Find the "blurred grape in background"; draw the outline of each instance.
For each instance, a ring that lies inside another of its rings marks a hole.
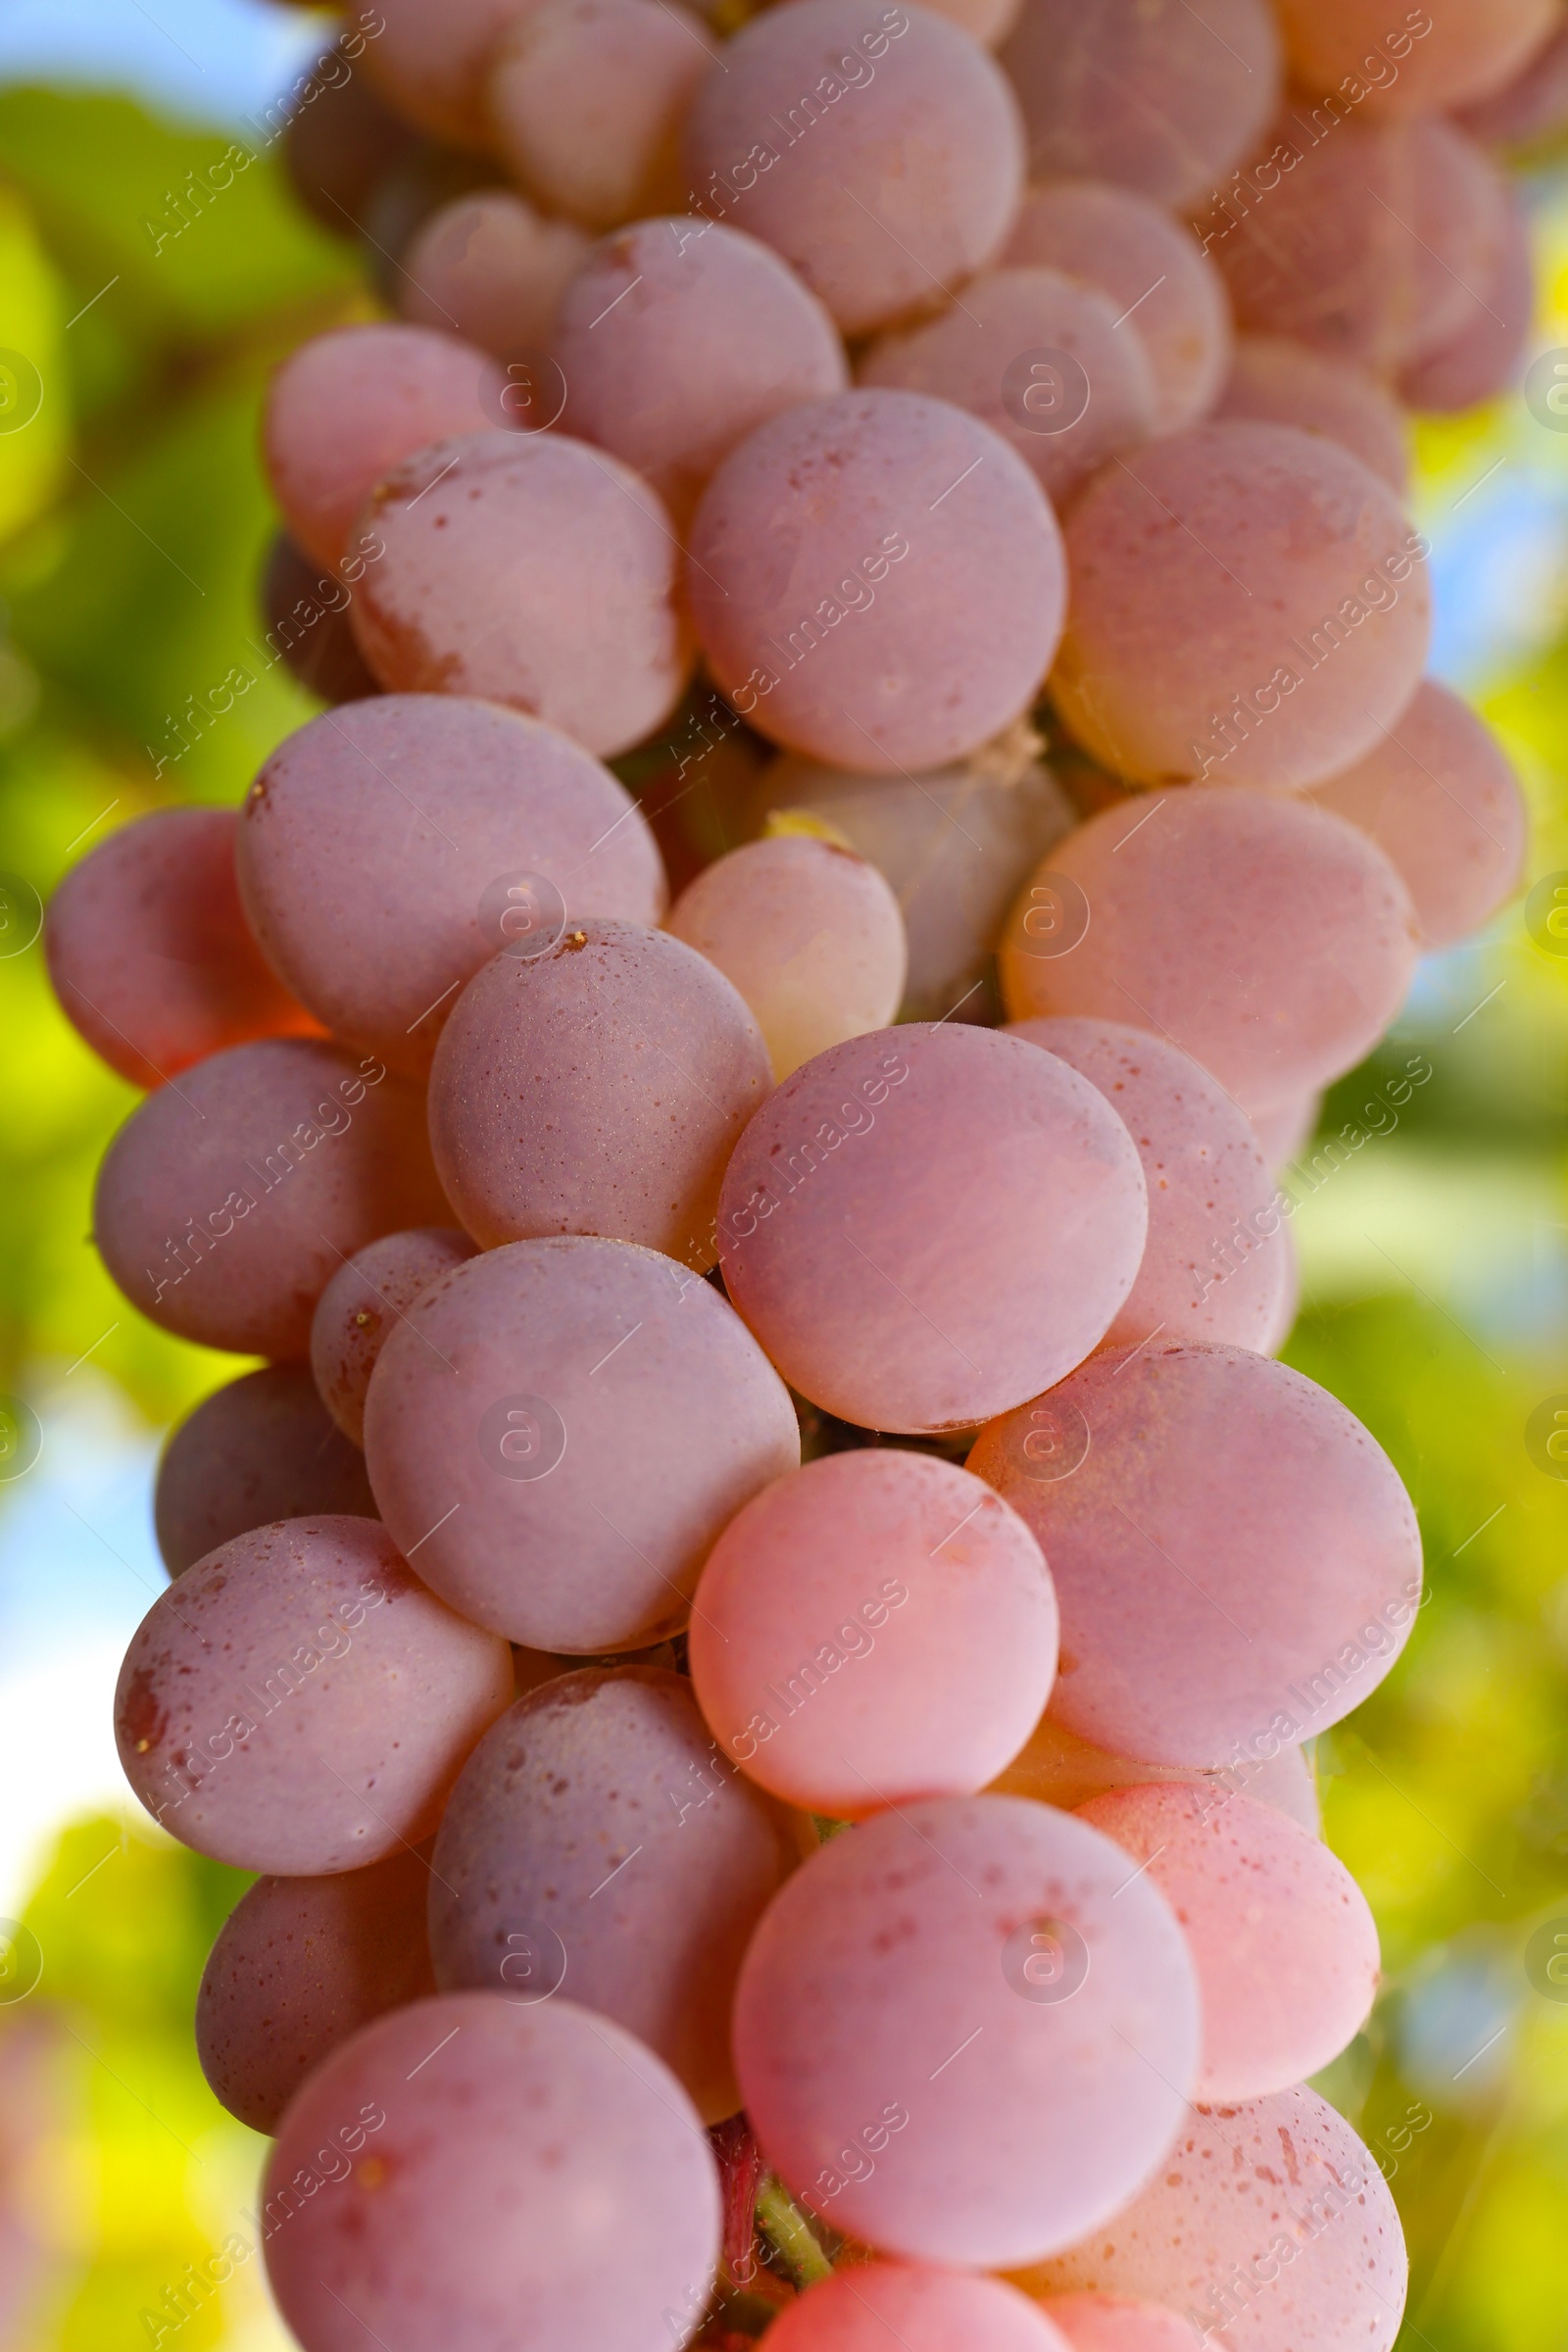
[[[308,333],[380,313],[361,244],[313,219],[290,190],[278,128],[329,27],[308,12],[201,0],[11,0],[0,21],[0,1023],[5,1045],[0,1389],[0,2352],[283,2345],[262,2282],[253,2201],[264,2143],[222,2113],[198,2073],[189,2021],[205,1952],[244,1880],[156,1836],[122,1789],[111,1743],[111,1690],[124,1642],[160,1587],[149,1495],[161,1432],[236,1366],[171,1341],[126,1309],[88,1244],[91,1175],[133,1096],[74,1037],[49,994],[37,940],[40,900],[104,829],[174,802],[235,803],[265,754],[318,708],[265,633],[256,592],[274,526],[255,457],[258,399],[270,365]],[[1561,2352],[1568,2310],[1568,435],[1543,396],[1419,429],[1416,519],[1433,542],[1439,623],[1434,669],[1485,710],[1521,767],[1534,808],[1532,887],[1481,939],[1426,961],[1394,1035],[1332,1094],[1285,1182],[1303,1267],[1303,1307],[1287,1358],[1341,1396],[1388,1448],[1420,1509],[1431,1592],[1406,1658],[1370,1704],[1317,1744],[1328,1837],[1367,1890],[1382,1936],[1387,1984],[1368,2030],[1320,2083],[1378,2153],[1408,2232],[1414,2277],[1401,2345],[1443,2352]],[[1531,356],[1568,353],[1568,156],[1544,155],[1525,173],[1544,292]]]

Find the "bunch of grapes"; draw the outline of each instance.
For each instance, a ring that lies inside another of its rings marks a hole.
[[[213,1948],[195,2021],[203,2067],[227,2109],[276,2141],[257,2218],[277,2303],[308,2352],[650,2352],[690,2343],[824,2352],[1175,2352],[1196,2333],[1242,2352],[1388,2352],[1405,2294],[1399,2225],[1374,2157],[1307,2082],[1363,2024],[1380,1966],[1367,1903],[1319,1836],[1308,1745],[1388,1673],[1421,1603],[1419,1532],[1390,1460],[1340,1402],[1277,1359],[1296,1287],[1278,1167],[1400,1006],[1418,953],[1475,931],[1518,881],[1523,803],[1498,746],[1424,668],[1428,548],[1405,515],[1402,408],[1460,408],[1509,381],[1529,318],[1529,261],[1509,186],[1454,109],[1506,135],[1556,100],[1553,0],[786,0],[746,21],[665,0],[384,0],[353,73],[299,129],[295,170],[384,256],[402,318],[318,334],[277,369],[264,438],[287,535],[269,575],[275,615],[331,589],[300,658],[327,706],[268,760],[238,811],[173,808],[125,826],[66,879],[47,933],[61,1002],[97,1053],[147,1091],[103,1162],[95,1241],[126,1299],[172,1334],[264,1361],[202,1403],[168,1446],[156,1512],[172,1582],[131,1642],[117,1701],[122,1759],[147,1811],[195,1850],[259,1874]]]

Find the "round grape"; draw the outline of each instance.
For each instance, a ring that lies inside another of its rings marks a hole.
[[[653,1643],[684,1626],[702,1563],[724,1525],[759,1489],[799,1462],[800,1433],[787,1391],[738,1318],[714,1289],[669,1259],[613,1242],[572,1238],[523,1243],[482,1254],[438,1280],[396,1326],[377,1360],[366,1405],[366,1447],[371,1482],[386,1523],[410,1548],[423,1578],[461,1611],[535,1648],[597,1655]]]
[[[306,1365],[286,1363],[263,1366],[213,1392],[172,1432],[160,1461],[154,1495],[154,1519],[160,1552],[171,1577],[177,1577],[229,1540],[274,1522],[322,1513],[373,1517],[376,1513],[362,1453],[330,1417]]]
[[[747,1128],[726,1170],[719,1212],[719,1245],[728,1293],[786,1378],[814,1403],[865,1427],[909,1433],[969,1425],[1054,1383],[1100,1342],[1131,1289],[1145,1246],[1148,1210],[1141,1164],[1125,1126],[1092,1084],[1024,1041],[938,1023],[882,1031],[829,1050],[782,1084]]]
[[[1031,1407],[988,1425],[969,1462],[1029,1523],[1050,1563],[1061,1609],[1061,1663],[1053,1711],[1069,1730],[1113,1753],[1187,1766],[1230,1765],[1328,1729],[1378,1686],[1403,1644],[1421,1598],[1422,1558],[1416,1517],[1394,1466],[1363,1426],[1329,1394],[1291,1368],[1239,1348],[1157,1342],[1135,1356],[1108,1350],[1081,1366],[1049,1401],[1085,1434],[1071,1474],[1041,1478],[1027,1448]]]
[[[237,849],[240,888],[252,925],[270,961],[334,1033],[381,1054],[395,1068],[422,1075],[461,987],[498,952],[520,961],[553,946],[570,920],[596,914],[656,923],[665,904],[662,862],[645,817],[621,785],[583,747],[553,727],[494,705],[448,694],[389,694],[318,718],[288,737],[261,769],[244,803]]]
[[[348,583],[327,566],[309,560],[283,532],[273,542],[262,579],[261,602],[267,637],[295,678],[321,702],[336,705],[375,695],[380,691],[360,654],[347,614],[351,592]]]
[[[562,297],[591,251],[588,235],[573,223],[542,216],[514,191],[492,187],[453,199],[430,215],[412,239],[397,288],[398,309],[408,321],[430,327],[447,325],[477,347],[508,363],[544,352],[553,331]],[[514,414],[523,407],[516,374],[505,400]]]
[[[1185,1941],[1162,1895],[1128,1870],[1124,1851],[1081,1821],[1019,1798],[936,1798],[881,1815],[819,1848],[775,1895],[745,1958],[735,2004],[733,2047],[748,2113],[764,2153],[794,2192],[842,2231],[879,2251],[988,2269],[1042,2259],[1116,2214],[1153,2171],[1178,2131],[1198,2055],[1199,2000]]]
[[[1240,1792],[1279,1811],[1315,1838],[1321,1835],[1321,1819],[1313,1768],[1301,1746],[1288,1745],[1219,1770],[1154,1764],[1111,1753],[1077,1737],[1048,1709],[1026,1744],[989,1786],[989,1792],[1030,1797],[1070,1811],[1106,1792],[1142,1786],[1186,1783],[1200,1787],[1206,1802],[1218,1805]]]
[[[1389,74],[1371,71],[1392,28],[1380,0],[1279,0],[1279,17],[1291,67],[1301,85],[1314,91],[1343,85],[1348,77],[1368,83],[1363,101],[1370,113],[1406,114],[1480,101],[1502,89],[1544,44],[1556,26],[1558,12],[1552,0],[1445,0]]]
[[[843,2268],[784,2307],[769,2331],[776,2339],[769,2352],[885,2352],[891,2342],[909,2352],[950,2352],[957,2344],[984,2348],[984,2352],[1070,2352],[1066,2341],[1037,2305],[1004,2280],[915,2265],[881,2262]]]
[[[1458,413],[1508,390],[1516,374],[1534,323],[1537,290],[1529,225],[1518,200],[1500,183],[1493,220],[1494,238],[1470,278],[1464,316],[1449,337],[1406,368],[1399,378],[1399,396],[1413,409],[1441,413]]]
[[[378,1522],[325,1514],[258,1529],[219,1548],[159,1597],[132,1639],[116,1690],[116,1726],[121,1761],[134,1793],[161,1826],[195,1850],[244,1869],[298,1877],[342,1872],[376,1862],[431,1834],[466,1754],[513,1696],[512,1659],[506,1642],[458,1617],[419,1583]]]
[[[1409,464],[1406,424],[1398,403],[1364,369],[1283,336],[1249,334],[1237,338],[1230,374],[1214,410],[1215,419],[1281,424],[1327,437],[1351,453],[1402,499],[1408,487]]]
[[[1172,2309],[1135,2298],[1087,2294],[1045,2297],[1037,2307],[1067,2340],[1073,2352],[1191,2352],[1193,2330],[1188,2321]]]
[[[364,45],[363,72],[397,113],[436,138],[482,150],[490,148],[494,136],[485,104],[484,85],[491,58],[511,27],[527,14],[537,0],[444,0],[438,9],[427,0],[388,0],[376,12],[381,29]]]
[[[365,1401],[371,1372],[392,1328],[438,1277],[475,1254],[475,1246],[466,1236],[450,1227],[430,1227],[385,1236],[343,1261],[318,1300],[311,1329],[311,1373],[320,1399],[338,1429],[358,1447],[363,1445]]]

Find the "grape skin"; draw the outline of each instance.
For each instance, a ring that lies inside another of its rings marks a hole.
[[[272,1522],[322,1513],[374,1517],[375,1511],[362,1453],[331,1418],[306,1365],[284,1363],[263,1366],[212,1392],[172,1431],[161,1457],[154,1493],[154,1519],[161,1556],[172,1579],[235,1537]]]
[[[1160,1765],[1114,1754],[1080,1738],[1048,1709],[1023,1747],[988,1787],[988,1792],[1030,1797],[1071,1811],[1095,1798],[1122,1788],[1188,1781],[1205,1789],[1216,1804],[1232,1793],[1243,1793],[1262,1804],[1273,1806],[1315,1838],[1322,1827],[1313,1768],[1302,1748],[1295,1745],[1225,1770]]]
[[[505,363],[542,352],[549,342],[563,295],[590,253],[590,237],[572,222],[544,217],[511,189],[482,189],[440,206],[420,225],[410,244],[396,292],[400,313],[409,322],[433,327],[455,322],[454,331]],[[520,406],[517,389],[506,395],[513,410]]]
[[[116,1724],[122,1765],[139,1800],[181,1843],[240,1868],[294,1877],[356,1870],[431,1835],[466,1755],[513,1695],[512,1658],[504,1642],[456,1616],[419,1584],[379,1522],[324,1515],[259,1528],[206,1556],[154,1603],[127,1649],[117,1691]]]
[[[386,1236],[358,1252],[337,1269],[317,1303],[311,1331],[311,1374],[319,1396],[336,1426],[357,1447],[363,1446],[365,1402],[370,1375],[386,1338],[425,1289],[442,1274],[476,1254],[471,1240],[452,1227],[427,1227]]]
[[[1386,389],[1362,369],[1285,336],[1248,334],[1237,337],[1231,372],[1213,412],[1216,419],[1278,423],[1324,435],[1340,443],[1403,499],[1408,487],[1409,466],[1406,423],[1398,404]]]
[[[891,2339],[908,2352],[951,2352],[956,2345],[984,2346],[984,2352],[1071,2352],[1067,2340],[1042,2310],[1003,2280],[907,2264],[878,2263],[842,2269],[783,2308],[771,2328],[775,2352],[884,2352]]]

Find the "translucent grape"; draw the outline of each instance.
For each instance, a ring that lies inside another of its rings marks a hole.
[[[525,2007],[491,1992],[437,1995],[365,2027],[317,2071],[288,2113],[264,2186],[269,2278],[284,2320],[309,2352],[360,2352],[372,2339],[389,2352],[555,2352],[564,2344],[626,2352],[686,2343],[707,2307],[720,2240],[717,2170],[694,2111],[669,2071],[629,2034],[564,1999]]]
[[[425,1228],[390,1235],[367,1246],[338,1267],[316,1305],[311,1334],[311,1370],[316,1389],[335,1424],[358,1446],[363,1445],[365,1400],[370,1375],[386,1338],[425,1289],[441,1275],[475,1254],[474,1245],[461,1232],[448,1228]]]
[[[598,245],[565,294],[552,348],[565,384],[564,425],[639,469],[683,520],[717,464],[755,429],[788,407],[840,392],[849,373],[838,334],[822,306],[771,248],[736,230],[690,217],[643,220]]]
[[[736,1975],[758,1918],[799,1857],[786,1818],[720,1757],[684,1676],[641,1666],[560,1676],[521,1699],[493,1727],[467,1763],[443,1819],[429,1884],[431,1948],[440,1984],[543,1999],[557,1989],[634,2034],[671,2069],[706,2121],[718,2121],[740,2105],[729,2049],[729,2014]]]
[[[971,752],[1018,716],[1036,695],[1059,640],[1066,589],[1060,532],[1036,477],[995,431],[947,404],[893,390],[866,389],[797,407],[759,429],[718,467],[699,506],[690,542],[688,584],[695,625],[716,679],[742,715],[774,740],[848,768],[879,774],[933,767]],[[794,0],[758,24],[814,12],[825,0]]]
[[[1016,101],[994,62],[956,25],[924,8],[891,7],[875,17],[856,0],[794,0],[746,24],[698,91],[685,128],[691,208],[757,236],[786,257],[847,333],[863,333],[934,305],[996,255],[1010,226],[1023,187],[1023,138]]]
[[[786,1378],[813,1402],[863,1426],[909,1433],[969,1425],[1054,1383],[1101,1341],[1132,1286],[1146,1242],[1147,1206],[1142,1168],[1127,1129],[1090,1082],[1023,1041],[938,1023],[876,1033],[830,1050],[785,1080],[746,1129],[724,1175],[718,1235],[727,1291]]]
[[[100,1058],[134,1085],[154,1088],[220,1049],[266,1035],[317,1034],[317,1024],[269,969],[244,921],[235,879],[235,811],[220,808],[182,808],[154,811],[112,833],[69,870],[51,898],[43,931],[50,979],[65,1014]]]
[[[372,1056],[357,1061],[334,1046],[306,1039],[265,1039],[213,1055],[146,1100],[118,1131],[98,1174],[93,1234],[108,1271],[132,1304],[165,1329],[200,1344],[244,1353],[295,1358],[307,1354],[314,1304],[338,1262],[382,1234],[449,1216],[425,1145],[423,1090],[391,1076]]]
[[[1060,1057],[1098,1088],[1127,1125],[1143,1163],[1149,1203],[1148,1241],[1136,1282],[1105,1336],[1107,1345],[1136,1345],[1152,1336],[1216,1340],[1255,1348],[1273,1326],[1285,1295],[1288,1269],[1272,1176],[1245,1115],[1200,1065],[1174,1046],[1149,1033],[1114,1022],[1051,1018],[1014,1024],[1009,1031]]]
[[[1352,2341],[1366,2352],[1389,2352],[1399,2329],[1408,2271],[1397,2214],[1373,2157],[1348,2123],[1316,2093],[1300,2085],[1254,2100],[1193,2112],[1156,2176],[1114,2224],[1031,2273],[1027,2282],[1049,2299],[1071,2290],[1156,2299],[1182,2314],[1189,2343],[1195,2330],[1220,2329],[1234,2352],[1333,2352]],[[1147,2352],[1165,2352],[1158,2338]]]
[[[903,997],[908,956],[904,924],[893,891],[874,865],[824,841],[795,835],[746,845],[709,866],[691,882],[669,914],[667,929],[717,967],[741,994],[759,1026],[777,1080],[828,1047],[892,1024]]]
[[[308,2076],[362,2024],[436,1990],[424,1928],[429,1866],[425,1851],[399,1849],[382,1862],[322,1878],[263,1877],[242,1896],[212,1948],[197,1996],[194,2025],[197,2051],[206,2080],[227,2111],[259,2132],[274,2132],[291,2097]]]
[[[376,695],[379,691],[359,651],[347,614],[352,588],[326,565],[310,561],[283,532],[274,539],[261,583],[261,605],[266,635],[294,676],[322,702],[335,705]]]
[[[1095,179],[1063,179],[1029,189],[1003,258],[1006,265],[1058,270],[1113,298],[1120,332],[1133,331],[1147,349],[1154,380],[1157,430],[1172,432],[1196,421],[1210,410],[1224,381],[1232,345],[1230,306],[1223,282],[1189,231],[1156,203],[1133,189]]]
[[[527,14],[534,0],[444,0],[438,9],[427,0],[389,0],[376,11],[382,29],[365,45],[364,72],[395,111],[438,138],[480,149],[491,146],[493,134],[485,103],[485,81],[491,58],[510,27]]]
[[[1138,190],[1157,203],[1176,209],[1195,203],[1244,156],[1266,122],[1281,85],[1281,61],[1272,13],[1262,0],[1204,0],[1204,6],[1148,7],[1143,0],[1102,0],[1090,10],[1078,0],[1030,0],[1000,55],[1021,102],[1027,128],[1030,179],[1096,176]]]
[[[263,444],[270,480],[291,536],[305,553],[329,567],[340,563],[359,511],[376,484],[416,451],[458,435],[478,433],[497,422],[508,383],[502,369],[487,354],[446,332],[400,323],[376,322],[337,327],[298,345],[272,375],[264,417]]]
[[[1406,30],[1396,37],[1382,0],[1279,0],[1279,17],[1291,66],[1299,83],[1313,91],[1355,83],[1369,112],[1407,114],[1482,100],[1504,87],[1545,41],[1558,21],[1554,0],[1450,0],[1428,17],[1414,40]],[[1413,11],[1404,21],[1413,29],[1418,18]]]
[[[389,690],[472,694],[541,717],[606,759],[627,750],[669,716],[691,666],[684,627],[676,608],[676,542],[657,495],[620,462],[561,433],[491,431],[441,443],[401,466],[383,481],[364,511],[361,529],[386,548],[353,609],[360,645],[372,671]]]
[[[673,208],[686,192],[680,154],[681,129],[695,94],[712,65],[719,46],[700,17],[674,0],[540,0],[514,24],[488,75],[487,99],[502,157],[515,176],[547,206],[593,229],[609,229],[640,215]]]
[[[172,1577],[176,1577],[233,1537],[277,1521],[324,1513],[375,1516],[363,1454],[332,1421],[305,1365],[289,1363],[264,1366],[213,1392],[173,1429],[161,1456],[154,1495],[154,1519],[160,1553]]]
[[[259,1528],[221,1546],[160,1596],[130,1641],[116,1694],[116,1730],[122,1765],[138,1799],[164,1828],[195,1850],[244,1869],[296,1877],[353,1871],[431,1835],[466,1754],[513,1696],[512,1659],[505,1642],[455,1615],[417,1581],[381,1524],[365,1518],[323,1515]]]
[[[705,1270],[715,1257],[714,1221],[723,1169],[747,1120],[768,1092],[771,1076],[761,1036],[739,994],[715,968],[680,941],[631,924],[590,922],[565,933],[560,944],[532,962],[497,955],[465,989],[442,1034],[431,1074],[430,1135],[442,1182],[464,1225],[483,1247],[550,1234],[596,1234],[643,1245]]]
[[[1393,122],[1347,119],[1326,105],[1296,107],[1275,121],[1243,172],[1215,196],[1201,227],[1201,240],[1226,278],[1241,326],[1289,337],[1385,377],[1439,346],[1465,321],[1500,196],[1496,175],[1473,141],[1437,116]]]
[[[1015,745],[1004,739],[962,763],[912,776],[868,777],[790,756],[780,758],[761,775],[752,798],[753,822],[762,825],[773,810],[805,809],[813,812],[885,875],[901,906],[909,953],[904,1010],[909,1019],[973,1018],[978,991],[1014,897],[1039,861],[1076,822],[1076,811],[1053,773],[1038,758],[1039,738],[1021,728]]]
[[[883,336],[858,363],[858,382],[945,400],[981,418],[1012,446],[1058,507],[1098,467],[1152,437],[1159,405],[1156,380],[1148,351],[1136,333],[1118,332],[1117,306],[1104,294],[1054,269],[1016,268],[990,271],[968,283],[955,305],[936,320]]]
[[[1073,2352],[1190,2352],[1194,2333],[1187,2320],[1166,2307],[1130,2297],[1071,2294],[1047,2297],[1037,2306],[1067,2340]]]
[[[1043,1478],[1027,1450],[1032,1407],[983,1429],[969,1462],[1030,1524],[1050,1563],[1061,1609],[1061,1663],[1053,1711],[1070,1731],[1117,1754],[1187,1766],[1232,1765],[1328,1729],[1380,1683],[1403,1644],[1421,1597],[1421,1544],[1414,1513],[1394,1466],[1363,1426],[1324,1390],[1276,1360],[1227,1346],[1154,1343],[1135,1357],[1109,1350],[1080,1367],[1048,1401],[1078,1434],[1077,1466]]]
[[[1499,184],[1493,242],[1469,280],[1464,319],[1448,338],[1405,368],[1399,379],[1400,398],[1415,409],[1441,413],[1459,412],[1509,389],[1528,342],[1536,309],[1535,271],[1528,223],[1518,201]]]
[[[1048,1708],[1024,1746],[989,1786],[989,1792],[1030,1797],[1070,1811],[1106,1792],[1136,1787],[1176,1782],[1197,1785],[1213,1805],[1238,1792],[1275,1808],[1315,1837],[1322,1831],[1313,1768],[1301,1747],[1293,1745],[1217,1770],[1164,1766],[1113,1754],[1077,1737]]]
[[[1422,670],[1431,632],[1426,541],[1412,529],[1386,484],[1335,442],[1286,426],[1227,420],[1156,441],[1103,471],[1078,498],[1064,525],[1073,594],[1051,689],[1062,720],[1095,757],[1119,773],[1157,785],[1212,775],[1217,782],[1291,787],[1309,784],[1362,755],[1409,700]]]
[[[1150,2175],[1177,2132],[1198,2053],[1197,1987],[1180,1931],[1163,1897],[1140,1876],[1129,1881],[1124,1851],[1077,1819],[1018,1798],[938,1798],[881,1815],[821,1847],[788,1881],[766,1912],[743,1965],[734,2015],[734,2055],[748,2112],[764,2153],[794,2192],[841,2230],[882,2252],[988,2269],[1041,2258],[1110,2219]]]
[[[1520,882],[1528,842],[1528,814],[1514,770],[1494,734],[1457,695],[1435,679],[1424,679],[1410,702],[1364,760],[1312,789],[1312,800],[1363,829],[1383,849],[1410,891],[1424,946],[1435,950],[1448,947],[1478,930],[1513,893]]]
[[[421,1576],[465,1613],[539,1649],[592,1655],[653,1643],[684,1625],[702,1563],[723,1526],[760,1488],[799,1462],[799,1428],[785,1387],[719,1293],[668,1259],[615,1243],[569,1237],[492,1250],[440,1278],[390,1335],[373,1373],[365,1413],[368,1465],[383,1516],[418,1561]]]
[[[505,361],[543,350],[551,337],[563,293],[589,254],[589,237],[573,223],[542,216],[514,191],[496,187],[454,199],[427,218],[409,246],[396,294],[401,315],[411,322],[433,327],[447,325],[477,347]],[[519,392],[507,394],[510,409],[519,408]]]
[[[1215,420],[1240,420],[1287,425],[1324,436],[1346,448],[1402,498],[1407,490],[1409,469],[1406,427],[1400,407],[1383,387],[1362,368],[1286,337],[1250,334],[1237,338],[1230,374],[1214,410]]]
[[[724,1754],[784,1801],[833,1818],[855,1818],[924,1794],[975,1794],[1017,1750],[1046,1705],[1055,1669],[1057,1623],[1050,1572],[1024,1523],[965,1470],[910,1451],[870,1448],[822,1457],[763,1490],[724,1530],[708,1560],[694,1601],[689,1659],[697,1697]]]
[[[843,2268],[784,2307],[772,2326],[776,2352],[883,2352],[893,2342],[911,2352],[951,2352],[955,2345],[984,2346],[984,2352],[1068,2352],[1066,2341],[1036,2305],[1004,2280],[924,2267],[881,2262]]]
[[[1307,799],[1208,786],[1173,791],[1107,808],[1059,844],[1016,905],[1000,956],[1004,996],[1010,1015],[1072,1014],[1147,1026],[1190,1054],[1251,1116],[1298,1099],[1360,1061],[1388,1027],[1404,997],[1418,946],[1413,906],[1391,861],[1366,836]],[[1229,976],[1223,992],[1211,986],[1215,971]]]
[[[646,820],[623,787],[583,747],[556,729],[492,704],[446,694],[391,694],[323,715],[289,736],[262,768],[244,803],[236,856],[246,912],[271,963],[335,1033],[382,1055],[395,1068],[422,1074],[460,989],[495,954],[520,959],[554,943],[569,919],[603,914],[655,923],[665,903],[662,860]]]
[[[1356,1881],[1321,1839],[1269,1805],[1221,1789],[1146,1786],[1121,1788],[1090,1799],[1078,1814],[1117,1841],[1165,1894],[1184,1930],[1198,1978],[1203,2021],[1202,2055],[1194,2096],[1211,2103],[1248,2099],[1287,2088],[1337,2058],[1364,2023],[1377,1988],[1380,1961],[1377,1929]]]

